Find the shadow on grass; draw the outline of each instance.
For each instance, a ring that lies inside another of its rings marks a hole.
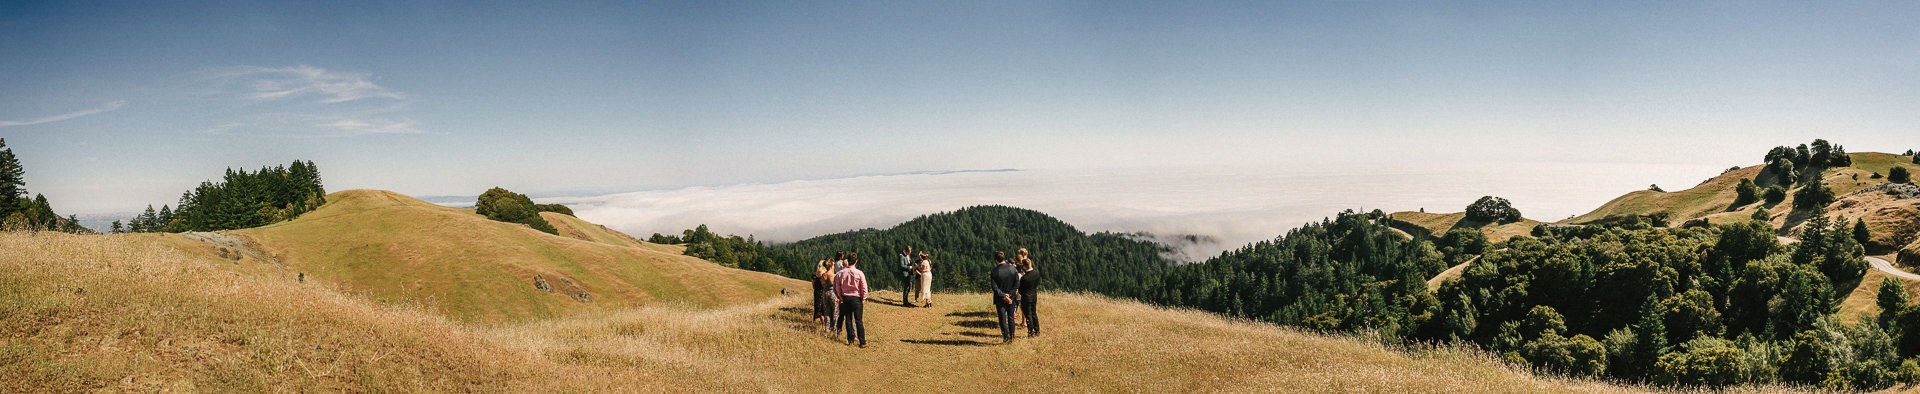
[[[973,328],[992,329],[996,330],[999,329],[999,325],[997,321],[993,320],[966,320],[964,321],[956,322],[955,325],[962,327]]]
[[[969,337],[986,338],[1001,338],[1001,336],[997,334],[966,331],[967,332],[962,332],[954,333],[957,335]]]
[[[995,345],[995,343],[971,340],[927,340],[901,339],[900,341],[905,343],[931,345],[954,346],[990,346]]]
[[[946,314],[947,317],[958,317],[981,318],[994,317],[995,312],[975,311],[973,312],[954,312]]]

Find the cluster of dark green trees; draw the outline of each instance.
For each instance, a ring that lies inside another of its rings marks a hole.
[[[672,236],[656,233],[648,238],[648,242],[663,244],[684,244],[687,248],[684,254],[710,261],[729,267],[773,273],[785,276],[803,279],[814,272],[808,267],[795,266],[791,269],[783,263],[793,263],[804,260],[798,256],[773,249],[750,236],[743,238],[736,235],[724,236],[711,232],[706,225],[700,225],[693,229],[684,230],[679,236]]]
[[[61,217],[55,212],[50,203],[43,195],[36,194],[29,198],[24,179],[25,171],[11,148],[7,148],[4,139],[0,139],[0,230],[9,231],[54,231],[78,233],[88,233],[93,232],[80,226],[76,216]]]
[[[901,284],[897,271],[898,255],[906,245],[929,254],[935,268],[934,288],[967,291],[985,291],[987,274],[995,251],[1004,251],[1010,258],[1016,248],[1027,248],[1039,268],[1047,271],[1042,284],[1050,289],[1096,292],[1132,298],[1143,294],[1151,282],[1175,265],[1169,247],[1115,233],[1087,234],[1062,221],[1036,211],[1002,206],[975,206],[954,211],[922,216],[888,229],[865,229],[821,236],[797,242],[773,245],[737,236],[720,237],[706,230],[705,226],[686,231],[678,238],[655,233],[648,241],[658,243],[686,243],[688,254],[723,264],[804,279],[813,275],[817,263],[840,252],[856,253],[872,287],[897,289]]]
[[[1843,146],[1832,144],[1823,139],[1816,139],[1810,144],[1802,144],[1796,147],[1779,146],[1772,149],[1765,155],[1766,173],[1771,174],[1782,185],[1790,186],[1800,179],[1809,178],[1818,179],[1819,170],[1830,167],[1846,167],[1852,165],[1852,159],[1846,152]]]
[[[1524,220],[1521,212],[1511,206],[1510,202],[1504,198],[1491,196],[1483,196],[1467,207],[1465,213],[1465,219],[1472,222],[1485,223],[1509,223]]]
[[[203,181],[198,187],[183,193],[175,206],[163,206],[157,211],[150,205],[140,214],[124,223],[116,220],[112,225],[112,232],[166,232],[213,231],[250,228],[293,219],[324,204],[326,193],[318,167],[310,161],[296,161],[287,166],[262,167],[258,172],[229,169],[219,181]]]
[[[476,213],[495,221],[524,224],[534,229],[551,234],[558,234],[558,230],[538,214],[541,212],[554,212],[572,215],[571,209],[560,204],[535,204],[525,195],[513,192],[500,187],[494,187],[481,194],[476,202]]]
[[[1831,189],[1825,185],[1821,172],[1826,168],[1851,166],[1852,160],[1843,147],[1817,138],[1810,144],[1803,144],[1796,147],[1778,146],[1769,151],[1764,158],[1766,164],[1762,173],[1754,178],[1742,180],[1736,188],[1736,199],[1728,209],[1732,210],[1763,200],[1770,206],[1784,201],[1790,188],[1797,184],[1801,185],[1794,193],[1795,200],[1793,208],[1797,210],[1806,210],[1831,204],[1837,197]],[[1904,168],[1895,168],[1904,174]]]

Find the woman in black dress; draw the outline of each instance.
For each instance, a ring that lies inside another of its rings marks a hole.
[[[832,297],[832,291],[833,287],[830,263],[823,259],[817,266],[815,274],[812,281],[814,293],[814,319],[823,322],[823,327],[831,328],[837,313]]]

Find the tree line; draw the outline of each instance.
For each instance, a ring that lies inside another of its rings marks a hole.
[[[1131,298],[1143,294],[1149,282],[1176,265],[1167,246],[1115,233],[1085,233],[1062,221],[1037,211],[1003,206],[976,206],[953,211],[921,216],[888,229],[864,229],[821,236],[791,243],[770,244],[747,237],[716,235],[703,225],[683,232],[679,237],[654,233],[649,243],[686,243],[688,255],[739,268],[768,272],[800,279],[810,278],[817,263],[840,252],[856,253],[875,288],[899,288],[902,280],[896,273],[900,251],[907,246],[930,254],[935,266],[935,288],[971,291],[986,290],[986,275],[995,251],[1011,252],[1022,247],[1029,249],[1038,267],[1047,271],[1042,284],[1051,289],[1090,291]]]
[[[176,205],[163,205],[156,211],[150,204],[142,213],[124,222],[116,221],[111,224],[112,232],[167,232],[214,231],[249,228],[293,219],[324,204],[326,193],[318,167],[310,161],[297,160],[286,166],[263,167],[255,173],[229,168],[218,182],[208,180],[191,190],[183,192]]]
[[[4,139],[0,137],[0,230],[9,231],[54,231],[74,233],[92,233],[93,231],[80,226],[76,216],[60,217],[43,194],[35,194],[29,199],[24,177],[26,172],[12,149],[7,147]]]

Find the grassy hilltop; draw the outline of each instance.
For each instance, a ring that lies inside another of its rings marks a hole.
[[[387,191],[351,190],[329,194],[327,204],[292,221],[230,233],[253,243],[263,254],[277,256],[287,275],[305,274],[308,279],[384,302],[419,303],[457,320],[473,322],[505,322],[569,316],[581,313],[616,310],[664,302],[714,307],[761,300],[777,295],[781,288],[801,289],[806,283],[767,274],[727,269],[653,246],[564,215],[550,214],[573,238],[545,234],[522,225],[489,220],[468,210],[439,206]],[[537,275],[546,280],[554,292],[539,291],[532,280]],[[590,303],[575,299],[583,293]]]

